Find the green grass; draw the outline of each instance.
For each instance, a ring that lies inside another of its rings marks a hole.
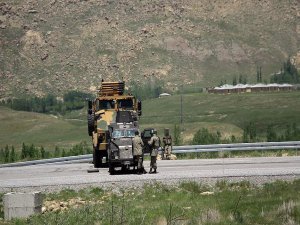
[[[104,191],[99,188],[81,190],[78,192],[71,190],[64,190],[59,193],[46,195],[46,201],[59,202],[63,205],[68,205],[72,199],[79,199],[85,203],[81,205],[67,207],[67,210],[61,210],[49,212],[39,215],[35,215],[27,220],[15,220],[9,224],[188,224],[192,225],[197,224],[213,224],[224,225],[231,224],[235,225],[240,224],[271,224],[275,225],[290,224],[299,224],[300,220],[300,180],[296,180],[290,183],[282,181],[256,186],[247,181],[236,182],[230,183],[223,180],[218,182],[213,186],[204,185],[195,181],[183,182],[174,186],[168,186],[158,183],[151,185],[146,185],[142,188],[121,190]],[[205,196],[203,192],[207,192]]]
[[[182,98],[183,120],[183,136],[191,137],[198,129],[204,127],[212,131],[220,130],[223,136],[227,137],[231,134],[242,136],[242,129],[250,122],[254,122],[257,127],[259,134],[265,135],[267,126],[271,124],[275,125],[276,130],[279,131],[287,127],[286,125],[294,123],[300,125],[300,104],[298,100],[300,96],[300,92],[273,92],[271,93],[255,93],[235,94],[223,95],[200,93],[185,94]],[[171,97],[147,100],[143,102],[143,115],[141,119],[142,126],[163,124],[172,130],[175,124],[180,124],[181,114],[181,99],[180,95],[175,95]],[[160,134],[163,134],[161,130]]]
[[[182,107],[183,109],[183,119],[184,123],[203,122],[219,122],[230,123],[240,127],[247,121],[256,121],[264,125],[272,122],[275,124],[284,124],[288,122],[300,122],[300,114],[299,116],[300,104],[297,100],[300,98],[300,92],[274,92],[272,93],[262,93],[258,94],[254,93],[220,95],[216,94],[191,94],[183,95]],[[170,97],[150,100],[144,102],[143,107],[144,115],[141,120],[142,123],[151,123],[154,117],[156,122],[161,122],[178,123],[180,120],[180,112],[181,106],[180,95],[175,95]],[[271,121],[267,119],[273,119]]]
[[[4,147],[6,145],[13,145],[18,148],[21,146],[23,142],[27,144],[33,144],[36,146],[43,146],[47,149],[54,149],[55,146],[64,147],[70,147],[83,141],[89,142],[90,138],[87,134],[86,121],[74,120],[69,120],[62,118],[56,117],[52,115],[48,115],[36,113],[19,111],[14,111],[4,107],[0,107],[0,147]]]
[[[189,144],[197,131],[202,128],[206,128],[211,132],[221,131],[222,139],[226,138],[229,139],[233,135],[238,138],[242,136],[244,127],[250,122],[254,122],[257,127],[259,139],[264,140],[265,133],[268,125],[274,125],[274,129],[279,133],[286,128],[286,126],[295,123],[300,127],[300,92],[280,92],[276,93],[252,93],[224,95],[220,95],[201,93],[184,94],[182,107],[183,109],[183,123],[181,126],[182,132],[183,144]],[[75,144],[84,141],[90,144],[90,138],[87,133],[86,114],[85,110],[74,111],[62,117],[55,118],[54,116],[28,112],[14,111],[0,106],[0,147],[7,145],[21,146],[23,142],[27,144],[42,145],[45,147],[54,149],[54,146],[65,147],[70,147]],[[180,95],[174,95],[169,97],[153,99],[143,101],[143,114],[140,121],[141,128],[152,127],[158,129],[159,136],[163,136],[163,132],[164,128],[169,128],[172,136],[175,124],[180,125],[181,113],[181,99]]]

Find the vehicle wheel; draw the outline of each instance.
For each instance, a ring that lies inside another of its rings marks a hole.
[[[88,128],[88,132],[89,136],[92,136],[92,134],[95,128],[94,125],[95,119],[95,115],[93,111],[90,115],[90,113],[87,114]]]
[[[126,172],[128,169],[129,168],[125,165],[122,165],[121,170],[122,172]]]
[[[102,159],[101,156],[100,151],[95,149],[93,153],[93,163],[95,168],[100,168],[102,163]]]
[[[102,163],[103,156],[104,158],[105,156],[107,160],[107,155],[106,151],[101,151],[97,149],[94,149],[93,156],[93,163],[95,168],[98,168],[107,167],[107,163]]]
[[[114,166],[111,164],[109,164],[109,171],[110,175],[113,175],[115,172]]]

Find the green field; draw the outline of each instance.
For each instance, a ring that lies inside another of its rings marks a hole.
[[[300,223],[300,181],[296,180],[292,182],[279,181],[272,183],[268,183],[261,186],[256,186],[247,181],[243,181],[235,183],[231,183],[224,181],[219,181],[213,186],[209,186],[194,182],[184,182],[170,187],[159,183],[138,188],[120,190],[114,187],[112,190],[105,191],[100,188],[94,188],[84,189],[77,192],[69,189],[56,193],[46,195],[44,203],[46,212],[42,214],[33,216],[26,220],[24,219],[15,220],[2,224],[16,224],[21,225],[30,224],[34,225],[47,224],[68,224],[72,225],[77,224],[92,224],[96,225],[105,224],[129,224],[160,225],[164,224],[173,225],[177,224],[196,225],[235,225],[242,224],[249,225],[256,224],[264,225],[268,224],[277,225],[295,225]],[[3,216],[3,212],[0,207],[0,217]],[[1,194],[0,196],[0,205],[1,207]]]
[[[158,129],[159,135],[163,135],[163,129],[167,127],[171,129],[172,135],[175,123],[181,126],[182,132],[183,143],[188,145],[196,131],[202,128],[206,128],[211,131],[220,131],[223,138],[228,138],[232,135],[238,137],[242,137],[244,127],[251,122],[255,123],[258,129],[258,133],[263,141],[268,124],[273,125],[279,134],[288,125],[295,123],[300,127],[300,92],[278,92],[276,93],[253,93],[221,95],[201,93],[187,94],[182,95],[182,115],[183,123],[180,124],[181,118],[181,96],[179,95],[143,101],[143,113],[140,122],[142,128],[149,127],[153,127]],[[20,146],[24,142],[28,144],[42,145],[53,150],[54,146],[65,147],[70,147],[75,144],[84,141],[90,142],[87,130],[85,110],[76,111],[68,114],[63,117],[57,117],[50,115],[27,112],[14,111],[0,106],[0,147],[11,145]]]
[[[54,149],[55,146],[64,147],[68,148],[83,141],[87,141],[91,140],[87,134],[86,121],[68,119],[57,117],[53,115],[49,115],[29,112],[18,111],[14,111],[4,107],[0,107],[0,147],[7,145],[13,145],[19,148],[24,143],[29,144],[33,144],[36,146],[43,146],[47,149]]]
[[[190,139],[197,130],[204,127],[212,131],[220,130],[222,137],[228,137],[232,135],[241,136],[245,126],[251,122],[254,122],[258,129],[259,134],[264,135],[268,125],[274,125],[277,132],[279,132],[289,124],[296,123],[299,127],[300,123],[300,92],[276,92],[272,93],[255,93],[233,94],[223,95],[200,93],[182,95],[182,101],[183,137],[186,143]],[[141,120],[142,126],[153,124],[153,126],[160,128],[168,126],[173,130],[175,124],[180,124],[181,120],[181,95],[174,96],[150,100],[143,102],[143,116]]]

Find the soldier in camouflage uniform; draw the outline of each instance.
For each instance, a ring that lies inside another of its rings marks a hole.
[[[137,166],[138,174],[141,174],[145,172],[145,170],[143,166],[143,148],[144,144],[140,136],[138,131],[135,132],[135,137],[133,139],[132,143],[133,147],[133,151],[134,161],[137,162]]]
[[[169,136],[169,130],[167,127],[164,132],[163,143],[163,148],[164,150],[163,155],[163,159],[167,159],[169,160],[171,156],[172,148],[172,138],[170,134]]]
[[[150,151],[151,160],[150,165],[150,169],[149,173],[157,173],[157,165],[156,161],[158,153],[158,149],[160,146],[160,140],[158,136],[157,137],[157,132],[155,129],[153,132],[153,135],[148,143],[150,147],[151,150]],[[154,171],[151,170],[153,169]]]

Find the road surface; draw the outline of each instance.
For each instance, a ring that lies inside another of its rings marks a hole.
[[[91,164],[84,163],[68,164],[52,164],[6,168],[0,168],[0,192],[27,190],[55,191],[65,188],[82,188],[88,186],[96,186],[103,187],[108,186],[113,187],[114,185],[119,187],[132,186],[136,184],[141,184],[155,182],[169,183],[187,180],[199,181],[201,182],[214,181],[220,179],[234,180],[239,179],[265,182],[277,179],[300,179],[300,157],[272,157],[250,158],[203,159],[188,160],[162,161],[158,161],[158,174],[147,174],[143,175],[131,174],[127,174],[109,175],[107,168],[101,168],[99,172],[95,173],[87,173],[87,169],[92,168]],[[145,161],[144,164],[147,170],[149,170],[149,161]]]

